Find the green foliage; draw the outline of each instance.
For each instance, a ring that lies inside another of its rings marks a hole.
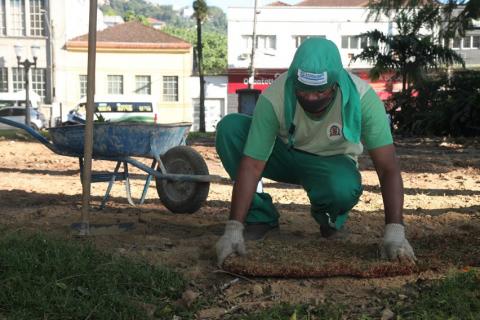
[[[125,22],[132,21],[138,21],[144,24],[145,25],[149,25],[149,23],[146,17],[142,15],[138,15],[133,12],[134,11],[128,10],[130,11],[127,11],[123,17],[123,18]]]
[[[427,6],[433,6],[436,10],[436,15],[432,18],[439,27],[439,36],[442,38],[452,38],[457,34],[464,35],[466,30],[470,29],[472,24],[472,19],[478,19],[480,16],[480,2],[476,0],[446,0],[442,1],[431,1],[427,2]],[[370,10],[369,19],[373,16],[375,20],[379,18],[381,14],[390,16],[400,13],[412,14],[419,6],[425,6],[425,0],[369,0],[369,6]]]
[[[92,245],[66,241],[62,239],[38,234],[34,235],[16,234],[2,230],[0,241],[0,282],[2,286],[0,293],[0,318],[13,319],[147,319],[146,305],[156,306],[178,298],[186,284],[180,275],[168,269],[97,251]]]
[[[226,35],[215,32],[207,31],[202,32],[203,52],[203,65],[205,74],[210,75],[223,74],[227,68],[227,39]],[[191,28],[187,29],[183,28],[178,28],[167,26],[162,31],[178,37],[196,46],[197,39],[196,28]]]
[[[402,79],[402,90],[404,92],[412,86],[420,84],[424,79],[424,75],[432,69],[436,69],[443,66],[458,64],[464,65],[464,61],[456,52],[449,48],[437,44],[436,40],[432,35],[439,9],[433,5],[427,5],[415,11],[407,12],[399,12],[393,19],[397,27],[398,34],[385,34],[377,30],[371,31],[362,34],[358,37],[367,38],[371,40],[372,45],[368,46],[359,54],[354,56],[353,61],[358,60],[363,60],[371,63],[373,67],[370,72],[371,78],[375,80],[382,74],[393,73],[397,79]],[[427,34],[422,34],[422,30],[427,31]]]
[[[173,26],[179,28],[190,28],[196,26],[193,17],[182,17],[178,11],[173,10],[173,6],[169,5],[157,5],[145,0],[131,0],[127,1],[121,0],[110,0],[108,5],[101,6],[101,10],[107,15],[118,15],[125,17],[128,11],[136,16],[151,17],[166,22],[167,25]],[[227,22],[225,13],[219,7],[207,7],[207,13],[205,17],[204,28],[205,30],[218,32],[226,35],[227,27]],[[207,3],[203,0],[202,1],[207,5]]]
[[[480,135],[480,91],[480,71],[455,71],[449,79],[447,73],[438,73],[433,75],[414,90],[409,90],[405,92],[394,94],[386,105],[393,117],[393,121],[398,133],[418,135],[461,136],[471,136]]]
[[[195,0],[193,3],[194,14],[195,18],[203,22],[204,21],[207,19],[208,15],[208,7],[205,1],[206,0]]]
[[[459,273],[451,275],[445,279],[437,281],[421,290],[419,295],[412,304],[401,308],[396,313],[400,315],[397,319],[420,319],[424,320],[435,319],[449,319],[453,320],[468,319],[480,319],[480,277],[478,272],[471,271],[464,273]]]

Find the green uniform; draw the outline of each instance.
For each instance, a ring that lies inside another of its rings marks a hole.
[[[313,118],[300,107],[294,99],[295,106],[289,105],[292,100],[287,94],[289,79],[296,71],[292,72],[292,66],[288,72],[281,75],[274,82],[259,98],[252,117],[240,114],[229,114],[218,123],[216,145],[218,154],[231,178],[235,180],[238,164],[243,155],[267,162],[262,176],[276,181],[302,185],[311,201],[311,214],[319,224],[340,228],[346,220],[349,210],[357,203],[362,191],[360,175],[357,168],[356,158],[363,152],[363,142],[368,150],[392,144],[392,138],[383,103],[368,84],[354,75],[343,73],[339,76],[330,76],[340,85],[340,89],[325,114],[318,118]],[[265,193],[256,193],[246,219],[246,223],[268,223],[272,225],[278,224],[278,213],[272,203],[271,197]],[[346,103],[345,95],[350,97]]]

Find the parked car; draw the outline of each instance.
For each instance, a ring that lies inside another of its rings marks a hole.
[[[0,116],[13,121],[24,124],[25,123],[26,107],[10,106],[12,107],[6,107],[0,108]],[[38,131],[47,127],[47,122],[46,118],[43,113],[41,113],[38,109],[30,108],[30,112],[31,126],[33,129]],[[0,123],[0,129],[15,129],[15,128],[5,124]]]

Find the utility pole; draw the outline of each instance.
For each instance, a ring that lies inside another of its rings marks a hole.
[[[195,11],[195,15],[197,26],[197,64],[200,82],[200,91],[199,120],[199,132],[206,132],[205,121],[205,85],[203,69],[203,55],[202,32],[202,23],[204,18],[205,20],[207,13],[207,6],[205,0],[197,0],[193,2],[193,7]]]
[[[256,44],[256,32],[257,12],[257,8],[258,0],[255,0],[254,5],[253,29],[252,38],[252,47],[249,72],[248,87],[249,89],[253,89],[255,77],[255,70],[254,63]]]

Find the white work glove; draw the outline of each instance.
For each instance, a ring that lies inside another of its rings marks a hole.
[[[229,255],[233,253],[237,253],[245,256],[246,252],[243,234],[244,226],[241,222],[234,220],[229,220],[226,224],[225,231],[223,235],[216,244],[216,249],[218,265],[220,267],[222,266],[223,262]]]
[[[416,259],[413,249],[405,237],[405,229],[403,225],[395,223],[389,223],[385,227],[383,242],[381,249],[381,255],[383,259],[398,260],[401,262],[410,262],[415,263]]]

